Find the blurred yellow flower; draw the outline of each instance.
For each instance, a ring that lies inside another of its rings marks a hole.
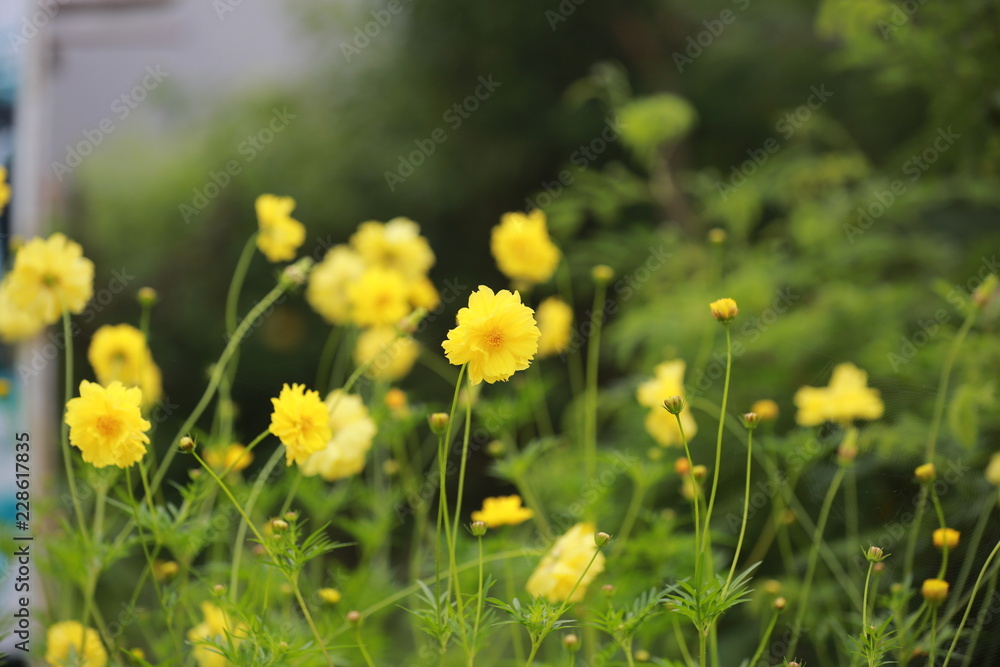
[[[924,598],[931,604],[938,604],[944,601],[948,594],[950,586],[947,581],[939,579],[928,579],[923,582],[921,591]]]
[[[343,598],[339,590],[331,588],[322,588],[317,591],[319,596],[322,601],[328,604],[336,604]]]
[[[7,179],[8,173],[6,168],[0,165],[0,213],[2,213],[4,209],[10,201],[11,189]]]
[[[774,400],[768,399],[761,399],[754,402],[751,407],[750,412],[756,413],[761,421],[770,421],[776,419],[779,414],[779,406]]]
[[[362,400],[359,396],[345,393],[339,389],[331,392],[326,399],[326,408],[329,415],[328,422],[329,436],[321,449],[307,458],[301,465],[302,473],[307,476],[321,475],[327,482],[345,478],[361,472],[365,466],[367,454],[372,445],[377,428]]]
[[[472,383],[506,381],[517,371],[526,369],[537,351],[540,334],[531,309],[522,304],[519,293],[502,290],[496,293],[486,286],[481,286],[469,296],[469,306],[459,310],[457,316],[457,326],[448,332],[447,339],[442,344],[449,362],[456,366],[468,363],[468,372]]]
[[[224,611],[212,603],[205,601],[200,605],[205,620],[193,628],[187,633],[187,637],[190,642],[195,643],[193,650],[193,656],[200,667],[227,667],[233,664],[225,656],[220,653],[220,648],[229,648],[236,649],[246,636],[247,627],[242,623],[235,625]],[[210,642],[208,644],[198,642]]]
[[[8,343],[20,342],[31,338],[45,327],[45,323],[41,318],[39,314],[30,309],[23,309],[15,305],[11,297],[10,282],[4,279],[0,284],[0,339]]]
[[[440,295],[430,279],[425,276],[415,279],[411,282],[408,300],[413,308],[422,308],[428,311],[435,309],[440,303]]]
[[[271,399],[274,408],[269,429],[271,433],[277,436],[286,447],[286,462],[289,466],[294,462],[301,465],[313,454],[323,449],[331,436],[328,409],[315,390],[307,391],[304,385],[298,384],[284,384],[278,398]]]
[[[140,330],[128,324],[104,325],[95,332],[88,350],[88,360],[93,368],[100,384],[106,385],[116,380],[127,386],[138,386],[142,391],[144,405],[151,405],[158,401],[162,391],[162,381],[160,371],[154,362],[147,346],[146,338]]]
[[[577,602],[583,598],[590,583],[604,570],[605,558],[604,553],[598,553],[591,567],[586,569],[598,548],[595,542],[595,524],[588,522],[583,522],[575,525],[560,538],[556,542],[540,563],[527,582],[526,588],[531,595],[544,598],[552,602]],[[579,586],[573,590],[579,580]]]
[[[738,314],[738,310],[737,303],[732,298],[723,298],[710,303],[710,310],[714,318],[723,323],[726,323],[734,319]]]
[[[83,460],[99,468],[113,465],[124,468],[131,466],[142,458],[150,441],[146,433],[151,427],[150,422],[142,418],[140,406],[143,397],[139,388],[126,388],[121,382],[113,381],[106,387],[85,380],[80,383],[80,396],[67,402],[65,420],[70,429],[69,438],[71,444],[81,450]]]
[[[384,400],[389,409],[398,415],[402,415],[406,413],[407,409],[407,397],[405,392],[397,388],[392,388],[387,391]]]
[[[384,224],[376,221],[363,222],[350,239],[351,244],[368,265],[396,270],[408,280],[415,280],[425,275],[435,261],[435,256],[426,239],[420,235],[420,226],[415,222],[403,217],[397,217]]]
[[[105,667],[108,661],[108,656],[97,631],[91,628],[86,628],[80,623],[76,621],[64,621],[51,625],[48,629],[46,635],[47,650],[45,656],[45,660],[54,667]]]
[[[8,299],[11,304],[48,324],[56,322],[65,310],[74,313],[81,313],[93,294],[94,264],[84,256],[80,245],[57,233],[46,239],[36,238],[27,242],[16,254],[13,267],[5,279]]]
[[[397,334],[396,328],[389,326],[381,326],[365,330],[358,337],[354,353],[355,363],[359,366],[372,362],[365,374],[374,379],[383,379],[391,382],[400,379],[409,373],[419,354],[419,346],[411,337]]]
[[[154,576],[159,582],[176,576],[179,572],[179,564],[175,561],[167,561],[157,560],[153,562],[151,569]]]
[[[989,483],[995,486],[1000,486],[1000,453],[994,453],[991,458],[985,470],[985,477]]]
[[[867,373],[850,363],[841,363],[834,368],[829,386],[825,388],[803,387],[796,392],[793,400],[798,408],[796,420],[800,426],[816,426],[828,421],[846,424],[855,419],[876,419],[882,416],[884,409],[878,390],[867,387]]]
[[[489,529],[505,525],[517,525],[533,517],[535,513],[531,509],[522,507],[522,498],[517,495],[498,497],[489,497],[484,499],[482,509],[471,513],[472,521],[482,521]]]
[[[544,357],[560,354],[568,348],[571,339],[573,318],[573,309],[558,297],[549,297],[540,304],[537,310],[537,318],[540,335],[538,346],[539,357]]]
[[[292,260],[305,239],[306,230],[303,224],[290,216],[296,204],[292,197],[281,197],[270,194],[263,194],[258,197],[255,203],[255,207],[259,225],[259,232],[257,238],[257,247],[271,263]]]
[[[548,233],[545,214],[541,209],[535,209],[526,215],[519,212],[506,213],[501,218],[501,223],[493,228],[491,238],[491,251],[501,272],[513,281],[521,281],[532,284],[546,282],[556,270],[560,257],[560,251],[551,241]]]
[[[941,550],[946,545],[949,550],[956,548],[959,544],[960,532],[956,530],[947,527],[942,529],[940,528],[933,531],[933,545]]]
[[[672,396],[684,397],[684,386],[683,381],[686,365],[683,360],[672,360],[658,364],[654,371],[655,377],[640,384],[637,391],[637,399],[640,405],[651,408],[645,420],[646,431],[662,446],[682,446],[683,442],[675,415],[663,408],[663,401]],[[685,403],[679,415],[685,437],[690,441],[697,432],[697,426],[689,405]]]
[[[206,450],[204,454],[204,460],[208,466],[218,471],[228,470],[233,471],[240,471],[245,469],[253,462],[253,452],[247,452],[247,448],[243,445],[239,443],[232,443],[227,446],[221,447],[213,447]]]
[[[370,266],[359,279],[348,287],[348,295],[351,311],[351,319],[360,327],[387,325],[395,325],[410,312],[409,300],[409,288],[403,275],[396,270]]]
[[[331,324],[344,324],[350,321],[350,302],[347,289],[364,273],[365,263],[357,253],[346,245],[336,245],[329,250],[322,261],[314,267],[310,274],[305,296],[311,307]]]

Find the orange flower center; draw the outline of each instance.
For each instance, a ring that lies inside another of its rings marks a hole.
[[[499,328],[494,328],[485,335],[485,339],[488,346],[493,349],[497,349],[503,345],[504,341],[504,334]]]
[[[113,438],[117,436],[121,428],[121,422],[116,418],[109,415],[102,415],[97,418],[96,425],[98,431],[104,438]]]

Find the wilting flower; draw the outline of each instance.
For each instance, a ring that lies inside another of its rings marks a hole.
[[[841,363],[834,368],[829,386],[824,388],[802,387],[795,394],[794,401],[798,409],[796,420],[800,426],[816,426],[828,421],[846,424],[855,419],[876,419],[882,416],[884,409],[878,390],[867,387],[867,373],[850,363]]]
[[[576,602],[584,597],[588,585],[604,570],[605,558],[604,553],[598,553],[589,569],[587,567],[598,548],[595,542],[595,524],[588,522],[575,524],[567,533],[558,539],[528,580],[526,587],[529,593],[536,597],[542,597],[552,602]],[[578,580],[580,583],[573,592]]]
[[[19,308],[11,299],[10,280],[3,280],[0,284],[0,339],[8,343],[12,343],[26,340],[34,336],[45,327],[45,323],[38,314],[32,310]]]
[[[715,319],[722,323],[727,323],[733,320],[738,314],[738,310],[737,303],[732,298],[723,298],[710,303],[710,309],[711,313]]]
[[[233,664],[220,652],[220,648],[237,648],[245,637],[247,629],[245,625],[241,623],[234,626],[227,613],[212,603],[205,601],[200,605],[205,620],[191,629],[187,634],[188,640],[194,643],[193,656],[200,667],[227,667]]]
[[[947,527],[937,529],[933,531],[933,542],[934,546],[940,549],[946,546],[950,551],[958,546],[960,537],[960,532],[956,530]]]
[[[85,627],[77,621],[64,621],[51,625],[48,629],[46,635],[47,650],[45,656],[45,660],[54,667],[103,667],[107,664],[108,658],[107,653],[96,630]]]
[[[550,297],[541,302],[536,312],[539,329],[541,333],[538,343],[538,352],[540,358],[563,353],[568,347],[571,339],[573,316],[572,308],[563,301],[557,297]]]
[[[326,399],[326,408],[329,415],[328,422],[329,436],[321,449],[307,458],[301,465],[302,474],[309,476],[319,475],[329,482],[357,474],[364,468],[367,455],[377,430],[375,422],[371,418],[360,396],[347,394],[338,389],[330,393]]]
[[[559,250],[551,241],[547,230],[545,213],[539,209],[535,209],[526,215],[517,211],[504,214],[499,225],[493,228],[491,239],[491,251],[500,269],[509,279],[532,284],[545,282],[551,277],[558,265],[560,254]]]
[[[271,416],[270,432],[278,437],[286,447],[286,461],[288,466],[294,462],[301,465],[310,455],[323,449],[331,436],[328,409],[315,390],[307,391],[304,385],[298,384],[284,384],[278,398],[271,398],[274,410]]]
[[[361,224],[351,238],[351,244],[368,265],[396,270],[408,280],[415,280],[425,275],[435,261],[435,256],[426,239],[420,235],[420,226],[415,222],[403,217],[397,217],[384,224],[376,221],[369,221]]]
[[[290,216],[295,206],[294,198],[265,194],[259,196],[254,204],[259,224],[259,233],[257,239],[257,246],[270,262],[290,261],[294,258],[297,250],[305,240],[305,226]]]
[[[80,396],[67,402],[65,420],[70,429],[69,438],[71,444],[81,450],[83,460],[99,468],[111,465],[126,468],[139,461],[145,453],[149,439],[146,433],[151,427],[150,422],[142,418],[140,407],[143,393],[137,388],[126,388],[121,382],[113,381],[106,387],[85,380],[80,383]]]
[[[137,386],[142,390],[144,405],[151,405],[158,400],[162,391],[162,382],[160,370],[153,360],[145,336],[139,329],[127,324],[114,325],[104,325],[95,332],[88,351],[88,359],[95,372],[99,384],[106,385],[116,380],[127,386]]]
[[[315,266],[310,274],[305,296],[310,305],[331,324],[344,324],[350,321],[350,302],[347,289],[365,272],[365,261],[353,250],[345,245],[336,245],[329,250],[322,261]]]
[[[651,409],[645,420],[646,431],[662,446],[679,446],[683,444],[676,417],[663,407],[663,402],[667,397],[679,396],[683,399],[684,393],[683,379],[685,370],[685,363],[682,359],[660,363],[655,369],[655,377],[640,384],[637,393],[638,403]],[[679,415],[685,437],[690,441],[697,432],[697,426],[689,406],[685,403]]]
[[[12,270],[5,279],[8,301],[15,307],[48,324],[56,322],[65,310],[74,313],[81,313],[93,294],[94,264],[83,256],[81,246],[69,240],[62,234],[56,233],[46,239],[36,238],[29,241],[17,252]]]
[[[482,509],[471,513],[472,520],[484,522],[488,528],[493,528],[505,525],[517,525],[533,517],[535,513],[531,509],[522,507],[522,498],[516,495],[500,497],[489,497],[484,499]]]
[[[397,380],[409,373],[419,354],[419,346],[410,336],[399,336],[392,326],[384,326],[367,329],[359,335],[354,352],[355,363],[359,366],[372,362],[365,374],[374,379]]]
[[[923,582],[921,591],[924,598],[931,604],[939,604],[945,600],[949,591],[949,584],[946,580],[936,579],[928,579]]]
[[[239,443],[232,443],[223,447],[213,447],[206,450],[204,454],[205,463],[210,467],[216,470],[240,471],[245,469],[253,462],[253,453],[247,451],[247,447]]]
[[[470,295],[468,307],[460,309],[457,315],[457,326],[448,332],[448,339],[442,344],[449,362],[455,365],[468,364],[469,376],[473,385],[485,380],[489,383],[508,380],[516,371],[526,369],[537,351],[540,334],[531,309],[522,304],[519,293],[502,290],[496,293],[486,286],[480,286],[478,290]]]
[[[403,275],[395,269],[387,269],[379,267],[371,267],[366,270],[356,282],[349,286],[348,295],[351,311],[351,317],[355,324],[364,327],[396,324],[410,312],[408,285]]]

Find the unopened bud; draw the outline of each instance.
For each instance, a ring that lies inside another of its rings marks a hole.
[[[607,545],[611,540],[611,536],[604,532],[598,532],[595,536],[595,542],[598,547],[603,547]]]
[[[280,533],[286,531],[290,525],[287,522],[281,519],[274,519],[271,523],[272,528],[276,533]]]
[[[679,415],[683,409],[684,405],[683,397],[676,395],[675,396],[671,396],[664,400],[663,407],[672,414]]]
[[[980,308],[984,307],[988,302],[997,288],[998,284],[998,279],[996,274],[990,274],[974,291],[972,297],[972,301],[975,307]]]
[[[916,478],[923,483],[932,483],[936,478],[936,470],[933,463],[926,463],[917,467],[914,472]]]
[[[691,470],[691,465],[689,460],[685,457],[680,457],[675,460],[674,465],[674,469],[677,474],[683,476],[688,474]]]
[[[606,595],[612,595],[614,591],[614,586],[611,584],[604,584],[602,587],[602,592]]]
[[[178,445],[181,451],[187,453],[193,452],[196,446],[195,442],[190,436],[184,436],[179,440]]]
[[[727,324],[737,317],[739,311],[736,302],[732,298],[723,298],[710,303],[710,309],[711,313],[714,318],[721,323]]]
[[[220,597],[224,595],[227,589],[225,585],[221,584],[214,585],[212,590],[215,595]]]
[[[158,301],[158,295],[155,289],[148,287],[141,287],[137,293],[137,299],[140,305],[146,308],[152,307]]]
[[[487,524],[482,521],[473,521],[470,526],[470,531],[474,537],[481,537],[486,534],[487,530]]]
[[[494,458],[499,458],[505,455],[507,450],[505,443],[499,440],[492,440],[487,445],[487,453]]]
[[[780,596],[775,598],[772,604],[773,609],[780,611],[784,610],[787,605],[787,601],[785,597]]]
[[[563,641],[564,646],[571,651],[575,651],[578,650],[580,642],[578,635],[570,633],[564,636]]]
[[[593,279],[598,283],[605,284],[611,281],[614,276],[614,271],[610,266],[604,265],[598,265],[593,267],[592,274]]]
[[[305,284],[314,262],[310,257],[303,257],[293,264],[286,266],[280,279],[287,284],[300,286]]]
[[[869,547],[865,553],[865,556],[868,561],[873,563],[880,562],[886,558],[887,556],[881,548],[873,545]]]
[[[430,427],[433,433],[437,435],[442,435],[446,432],[450,418],[447,413],[433,413],[428,418]]]
[[[691,472],[696,481],[702,481],[707,477],[708,471],[707,466],[699,464],[692,467]]]
[[[362,617],[361,613],[356,610],[350,610],[346,615],[346,620],[353,625],[357,625],[360,621]]]
[[[758,425],[760,421],[760,418],[757,413],[753,412],[747,412],[742,415],[742,420],[745,427],[749,430],[754,430]]]

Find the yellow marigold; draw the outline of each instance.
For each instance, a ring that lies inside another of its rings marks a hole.
[[[491,251],[501,272],[512,280],[534,284],[547,281],[557,268],[560,257],[560,251],[551,241],[547,230],[545,213],[539,209],[535,209],[526,215],[519,212],[505,213],[501,219],[501,223],[493,228],[491,238]]]
[[[8,172],[6,168],[0,165],[0,212],[1,214],[9,202],[11,194],[11,188],[7,181]]]
[[[474,385],[485,380],[489,383],[508,380],[516,371],[526,369],[537,351],[540,334],[531,309],[522,304],[519,293],[502,290],[496,293],[486,286],[480,286],[478,290],[470,295],[468,306],[459,310],[457,316],[457,326],[448,332],[447,339],[442,344],[449,362],[455,365],[468,364],[469,377]]]
[[[329,415],[328,422],[329,436],[321,449],[307,458],[301,465],[302,474],[309,476],[319,475],[328,481],[345,478],[361,472],[365,466],[367,454],[372,445],[377,428],[361,398],[356,395],[346,394],[339,389],[331,392],[326,398],[326,407]]]
[[[482,509],[471,513],[472,521],[482,521],[489,529],[505,525],[517,525],[533,517],[535,513],[531,509],[522,507],[522,498],[517,495],[498,497],[489,497],[484,499]]]
[[[307,300],[314,310],[332,324],[344,324],[350,321],[350,302],[347,289],[365,272],[365,262],[356,252],[346,245],[338,245],[331,248],[326,254],[322,262],[316,265],[311,272],[305,295]]]
[[[83,256],[81,246],[69,240],[62,234],[57,233],[46,239],[36,238],[27,242],[16,254],[13,267],[7,278],[8,299],[16,308],[25,311],[49,324],[59,321],[64,309],[74,314],[82,312],[93,293],[94,264]]]
[[[828,421],[843,423],[848,423],[855,419],[876,419],[882,416],[884,409],[878,390],[867,387],[867,373],[850,363],[841,363],[834,368],[829,386],[824,388],[802,387],[795,394],[794,401],[798,409],[796,420],[800,426],[816,426]]]
[[[947,527],[942,529],[937,529],[933,531],[933,542],[934,546],[940,549],[946,545],[949,550],[956,548],[959,544],[960,532],[956,530]]]
[[[419,345],[410,336],[397,336],[396,330],[390,326],[370,328],[361,333],[357,340],[354,355],[355,363],[359,366],[372,362],[365,374],[372,378],[390,381],[398,380],[409,373],[419,354]]]
[[[80,383],[80,397],[73,398],[67,403],[65,419],[70,428],[69,439],[71,444],[81,450],[83,460],[99,468],[111,465],[126,468],[139,461],[146,452],[146,445],[150,442],[146,433],[151,427],[150,422],[142,418],[140,407],[142,396],[138,388],[126,388],[121,382],[113,381],[106,387],[85,380]]]
[[[245,469],[253,462],[253,453],[247,451],[246,447],[239,443],[233,443],[223,447],[214,447],[206,450],[204,454],[204,459],[207,465],[216,470],[220,471],[229,469],[231,471],[240,471]]]
[[[219,649],[236,649],[246,636],[247,627],[242,623],[234,625],[228,615],[221,609],[212,603],[206,601],[200,605],[205,620],[191,629],[187,634],[188,640],[195,644],[193,651],[193,656],[200,667],[228,667],[233,664],[221,653]]]
[[[274,408],[269,429],[271,433],[277,436],[286,447],[286,462],[289,466],[294,462],[301,465],[313,454],[323,449],[331,436],[328,409],[315,390],[307,391],[304,385],[298,384],[284,384],[278,398],[271,399]]]
[[[640,405],[651,408],[645,420],[645,426],[648,433],[662,446],[682,446],[683,442],[675,415],[664,409],[663,402],[666,398],[674,396],[684,397],[684,386],[683,381],[686,364],[683,360],[672,360],[659,364],[654,371],[655,377],[640,384],[637,391],[637,399]],[[679,415],[686,438],[690,441],[697,432],[697,426],[689,405],[685,403]]]
[[[732,298],[723,298],[710,303],[710,310],[714,318],[723,323],[726,323],[734,319],[738,314],[738,310],[737,303]]]
[[[45,660],[54,667],[105,667],[108,661],[108,656],[97,631],[91,628],[86,628],[80,623],[76,621],[64,621],[51,625],[48,629],[46,635],[47,650],[45,656]]]
[[[573,316],[573,309],[558,297],[549,297],[540,304],[537,310],[537,318],[540,335],[538,346],[539,357],[544,357],[560,354],[568,348],[571,339]]]
[[[324,602],[332,605],[337,603],[342,599],[342,595],[339,590],[332,588],[321,588],[318,592],[320,599]]]
[[[376,221],[363,222],[350,240],[351,244],[369,265],[396,270],[408,280],[414,280],[425,275],[435,261],[435,256],[426,239],[420,235],[420,226],[415,222],[403,217],[397,217],[384,224]]]
[[[23,309],[15,305],[11,297],[10,284],[9,280],[3,280],[0,284],[0,339],[8,343],[13,343],[30,339],[45,327],[45,323],[37,313],[30,309]]]
[[[588,522],[583,522],[575,525],[561,537],[555,543],[528,580],[526,587],[529,593],[536,597],[542,597],[552,602],[560,602],[564,601],[577,602],[583,598],[590,583],[604,570],[605,558],[604,553],[598,553],[591,567],[586,569],[598,548],[595,542],[595,524]],[[580,584],[573,593],[578,580]]]
[[[991,458],[985,470],[985,477],[989,483],[995,486],[1000,486],[1000,453],[994,453]]]
[[[271,263],[292,260],[305,239],[306,230],[303,224],[290,216],[296,204],[292,197],[281,197],[270,194],[259,195],[255,203],[255,207],[259,225],[259,231],[257,239],[257,247]]]
[[[928,579],[923,582],[921,591],[924,598],[931,604],[939,604],[945,600],[948,594],[950,586],[947,581],[939,579]]]
[[[768,399],[761,399],[754,402],[751,408],[750,412],[756,413],[761,421],[769,421],[777,419],[779,412],[779,406],[774,400]]]
[[[408,299],[412,307],[416,308],[418,307],[428,311],[435,309],[440,303],[440,295],[430,279],[425,276],[416,279],[411,282],[409,295]]]
[[[93,368],[100,384],[105,385],[116,380],[127,386],[137,386],[142,390],[144,405],[152,405],[158,400],[162,392],[162,381],[160,371],[154,362],[147,346],[146,338],[140,330],[128,324],[104,325],[95,332],[88,351],[88,360]]]
[[[410,312],[409,300],[409,289],[402,274],[395,270],[378,267],[371,267],[364,272],[358,280],[349,286],[348,295],[353,323],[363,327],[386,325],[395,325]]]

